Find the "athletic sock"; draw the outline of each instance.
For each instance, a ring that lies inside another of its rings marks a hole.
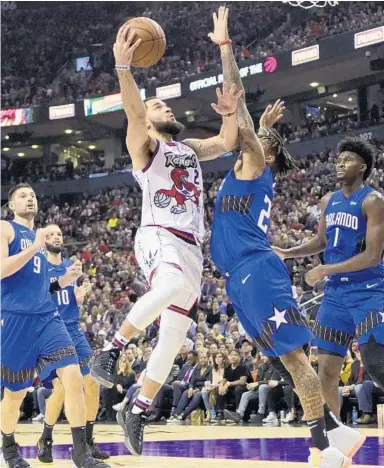
[[[122,350],[123,349],[128,345],[130,340],[128,340],[118,332],[116,332],[114,337],[112,341],[112,344]]]
[[[95,420],[91,421],[87,421],[86,424],[86,438],[87,442],[88,442],[93,440],[93,432],[94,428]]]
[[[329,447],[329,443],[326,431],[325,418],[321,416],[321,418],[309,421],[307,423],[310,430],[313,443],[313,446],[321,450],[322,451]]]
[[[15,444],[16,444],[14,433],[14,432],[10,434],[5,434],[2,432],[1,431],[2,437],[2,445],[3,449],[5,449]]]
[[[327,432],[331,431],[339,427],[340,427],[340,423],[336,417],[332,412],[327,404],[325,402],[324,407],[324,416],[326,428]]]
[[[53,430],[54,426],[48,425],[44,420],[44,427],[42,435],[42,439],[45,439],[52,440],[52,438]]]
[[[136,399],[132,409],[132,413],[135,414],[139,414],[148,410],[148,409],[151,405],[153,401],[153,400],[146,397],[140,394],[139,394]]]
[[[71,428],[73,443],[73,453],[74,457],[81,455],[87,451],[86,444],[86,433],[85,426],[81,426],[83,427],[79,427]]]

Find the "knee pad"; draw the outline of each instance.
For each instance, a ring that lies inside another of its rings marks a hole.
[[[359,348],[364,366],[366,370],[374,382],[384,391],[384,345],[377,343],[374,338],[367,343],[360,345]]]
[[[186,334],[191,324],[191,319],[175,312],[166,309],[161,315],[160,331],[158,344],[153,352],[147,365],[147,377],[156,382],[163,384],[171,371],[174,360],[186,338]]]

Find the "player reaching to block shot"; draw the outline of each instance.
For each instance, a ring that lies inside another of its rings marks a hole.
[[[314,337],[301,313],[293,296],[289,274],[284,262],[273,251],[268,239],[268,235],[275,177],[295,167],[294,161],[285,148],[282,139],[271,126],[282,117],[284,109],[282,101],[267,108],[261,120],[261,127],[257,135],[243,96],[239,103],[237,113],[241,153],[235,165],[224,178],[217,196],[211,236],[211,253],[213,262],[224,272],[227,279],[226,288],[238,316],[248,335],[253,337],[264,353],[271,358],[273,365],[295,389],[299,397],[307,418],[313,441],[309,463],[314,467],[345,467],[365,439],[357,432],[340,425],[327,406],[323,404],[319,380],[302,348]],[[228,34],[228,8],[221,7],[214,17],[215,30],[210,36],[213,42],[220,45],[223,60],[224,78],[230,84],[242,87],[240,74],[232,52]]]
[[[112,387],[115,380],[117,362],[121,352],[133,337],[161,315],[159,341],[147,365],[145,379],[139,395],[126,407],[118,413],[118,421],[124,430],[126,447],[135,455],[142,454],[144,426],[147,418],[147,411],[158,391],[168,376],[175,358],[184,341],[199,299],[203,262],[202,252],[200,247],[204,234],[203,182],[200,161],[213,159],[237,147],[238,131],[236,115],[237,102],[242,93],[236,93],[236,87],[223,86],[223,92],[217,90],[218,103],[212,106],[223,118],[220,135],[203,140],[191,139],[178,142],[173,139],[183,130],[183,125],[177,122],[168,105],[160,99],[150,97],[143,103],[130,68],[134,51],[140,44],[128,23],[119,30],[114,48],[116,67],[120,84],[124,109],[128,117],[127,146],[132,159],[134,175],[141,187],[143,194],[141,227],[135,236],[135,252],[137,260],[152,289],[137,301],[114,338],[112,349],[104,350],[95,358],[91,373],[102,385]]]

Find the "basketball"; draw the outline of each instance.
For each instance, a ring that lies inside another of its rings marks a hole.
[[[150,67],[157,63],[164,55],[166,46],[166,41],[164,32],[160,25],[151,19],[144,17],[132,18],[127,22],[137,35],[142,41],[139,46],[134,52],[132,65],[136,67]]]
[[[158,191],[158,192],[155,193],[154,200],[155,206],[159,208],[165,208],[170,204],[171,198],[165,194]]]

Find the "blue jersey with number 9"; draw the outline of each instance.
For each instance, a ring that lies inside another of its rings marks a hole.
[[[80,311],[76,299],[74,289],[75,283],[72,284],[58,291],[53,294],[53,299],[62,318],[66,325],[78,322],[80,315]],[[57,265],[49,263],[49,272],[50,282],[54,282],[60,277],[65,275],[67,268],[73,263],[69,260],[65,258],[61,264]]]
[[[273,196],[274,177],[270,168],[267,165],[261,176],[253,180],[242,180],[236,179],[233,169],[226,176],[219,189],[217,197],[211,235],[211,254],[213,262],[224,272],[229,271],[240,262],[250,256],[262,252],[271,251],[271,246],[267,235],[270,223],[270,219]]]

